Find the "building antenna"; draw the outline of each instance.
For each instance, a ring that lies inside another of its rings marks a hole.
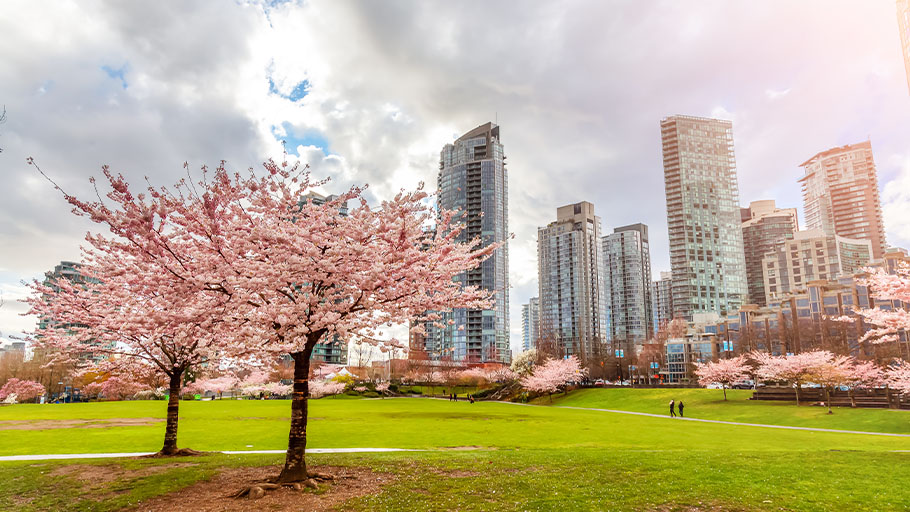
[[[497,124],[498,126],[498,111],[494,112],[494,124]]]

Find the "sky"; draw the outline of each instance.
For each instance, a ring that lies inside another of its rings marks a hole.
[[[23,281],[38,278],[62,260],[79,260],[79,247],[91,223],[70,213],[64,199],[25,162],[30,155],[65,189],[77,195],[93,195],[88,179],[106,165],[130,178],[168,186],[184,175],[183,163],[244,169],[282,155],[282,139],[292,157],[308,162],[316,176],[332,178],[326,193],[366,183],[368,199],[377,200],[425,182],[434,190],[441,146],[488,120],[499,122],[509,173],[511,324],[513,349],[520,343],[521,304],[537,294],[536,231],[554,219],[558,205],[592,201],[607,233],[618,226],[639,222],[649,225],[653,275],[669,267],[659,121],[676,113],[732,120],[741,202],[774,198],[780,206],[801,208],[800,164],[821,150],[870,138],[879,175],[888,244],[910,248],[910,103],[893,0],[731,2],[726,0],[461,2],[236,1],[128,2],[6,0],[0,22],[0,105],[5,105],[8,121],[0,126],[0,263],[0,333],[7,337],[34,328],[34,319],[22,316]]]

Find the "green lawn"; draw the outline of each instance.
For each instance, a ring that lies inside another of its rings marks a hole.
[[[567,396],[553,395],[552,405],[609,409],[669,415],[668,403],[672,399],[685,402],[685,417],[740,422],[865,431],[903,433],[910,434],[910,411],[887,409],[855,409],[847,407],[833,408],[834,414],[828,415],[825,407],[806,405],[796,406],[795,402],[751,401],[752,390],[727,390],[727,401],[723,400],[723,390],[687,389],[618,389],[584,389],[571,392]],[[552,404],[546,397],[536,402],[547,405]]]
[[[910,501],[910,452],[910,438],[796,431],[712,424],[571,409],[479,402],[474,404],[422,399],[348,400],[321,399],[310,404],[309,447],[392,447],[428,449],[417,453],[310,455],[310,463],[365,466],[398,476],[381,491],[345,502],[345,508],[357,510],[692,510],[904,510]],[[74,462],[0,463],[0,510],[114,510],[135,505],[141,500],[212,476],[222,466],[279,464],[281,456],[250,455],[238,456],[213,455],[191,459],[197,465],[124,478],[90,491],[73,477],[53,473],[53,467]],[[289,406],[287,401],[235,401],[188,402],[181,405],[180,445],[203,450],[242,449],[280,449],[286,446]],[[163,424],[148,426],[22,430],[6,430],[0,438],[0,454],[129,451],[153,451],[160,446]],[[112,402],[91,404],[13,406],[0,408],[0,421],[162,417],[163,402]],[[664,390],[596,390],[574,393],[553,403],[633,410],[660,399]],[[715,405],[712,391],[674,390],[693,410],[721,418],[726,405],[737,421],[747,414],[774,416],[773,410],[797,409],[739,400]],[[167,460],[116,460],[85,462],[90,465],[113,465],[130,469],[174,463]],[[886,411],[845,411],[872,414],[865,424],[893,429]],[[480,446],[478,451],[450,451],[441,447]],[[801,409],[788,418],[813,423]],[[909,422],[910,413],[894,413]]]

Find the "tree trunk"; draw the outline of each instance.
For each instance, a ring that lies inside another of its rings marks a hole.
[[[166,427],[163,447],[160,453],[163,455],[174,455],[178,452],[177,443],[179,401],[182,373],[176,371],[170,376],[169,389],[169,399],[167,409]]]
[[[800,404],[800,395],[801,385],[798,381],[796,384],[796,398],[797,406],[801,405]]]
[[[833,414],[831,410],[830,393],[829,387],[825,387],[825,394],[827,409],[828,414]]]
[[[857,408],[855,396],[855,391],[852,387],[851,389],[850,387],[849,394],[851,401],[851,407],[853,408]]]
[[[725,385],[722,384],[722,387],[724,396],[724,400],[727,401],[726,389]]]
[[[291,419],[288,448],[286,454],[286,462],[278,478],[278,483],[300,482],[308,479],[308,475],[305,462],[306,434],[308,407],[308,378],[311,348],[291,354],[294,361],[294,373],[291,409]]]

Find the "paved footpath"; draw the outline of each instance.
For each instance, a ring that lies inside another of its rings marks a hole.
[[[13,461],[34,461],[80,459],[114,458],[137,457],[151,455],[156,452],[125,452],[121,453],[96,453],[74,454],[44,454],[26,455],[0,456],[0,462]],[[306,450],[307,454],[330,453],[361,453],[394,452],[425,451],[424,450],[393,448],[311,448]],[[220,453],[232,455],[259,454],[284,454],[287,450],[242,450],[238,451],[221,451],[215,453]]]
[[[843,430],[819,428],[778,425],[749,423],[679,417],[671,417],[668,415],[628,411],[593,408],[588,408],[568,406],[540,406],[543,407],[552,407],[568,409],[595,411],[623,414],[662,418],[675,421],[687,421],[720,424],[740,426],[746,426],[768,428],[820,432],[871,435],[895,437],[910,437],[910,434]]]

